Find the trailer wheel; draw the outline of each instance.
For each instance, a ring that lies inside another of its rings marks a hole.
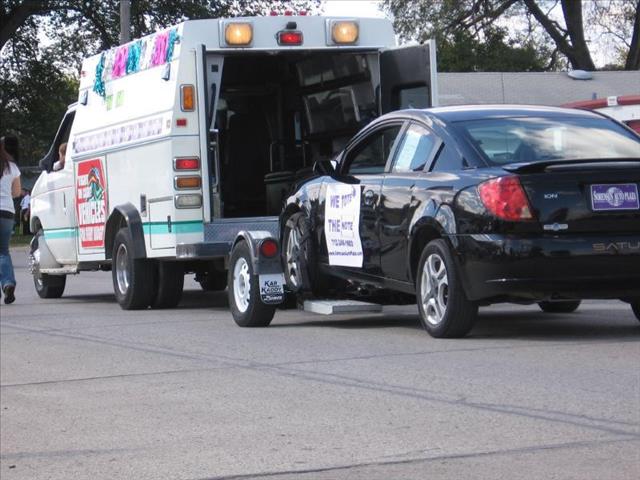
[[[312,243],[312,237],[311,228],[308,220],[303,213],[295,213],[286,222],[283,234],[283,253],[285,281],[290,291],[295,293],[312,290],[311,279],[313,276],[310,271],[311,266],[315,264],[315,252]]]
[[[156,284],[156,274],[155,265],[148,259],[133,259],[133,242],[130,231],[126,228],[121,228],[117,233],[114,240],[112,259],[112,275],[115,297],[123,310],[143,309],[149,307],[154,300],[154,288]]]
[[[258,276],[254,275],[249,246],[245,241],[241,241],[233,248],[230,259],[228,274],[228,299],[231,312],[236,323],[242,327],[267,327],[273,318],[276,306],[264,304],[259,297],[259,291]]]
[[[640,300],[638,300],[631,303],[632,310],[638,320],[640,321]]]
[[[39,242],[43,235],[43,231],[39,229],[31,242],[30,257],[31,269],[33,273],[33,278],[35,289],[40,298],[50,299],[51,298],[60,298],[63,294],[66,284],[66,275],[51,275],[40,273],[38,259],[40,258],[39,253]]]
[[[198,275],[196,279],[199,283],[203,291],[220,291],[224,290],[227,286],[227,280],[228,272],[224,271],[218,271],[212,268],[204,273]]]
[[[181,300],[184,286],[184,268],[181,262],[157,261],[157,271],[156,275],[157,287],[155,290],[154,299],[151,305],[154,309],[172,308],[176,307]]]

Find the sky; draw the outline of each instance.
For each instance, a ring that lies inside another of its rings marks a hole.
[[[347,16],[370,17],[384,18],[384,14],[377,9],[381,1],[370,0],[326,0],[324,10],[324,15],[331,16]]]

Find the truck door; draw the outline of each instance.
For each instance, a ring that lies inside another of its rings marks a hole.
[[[379,106],[381,115],[394,110],[410,108],[426,108],[438,105],[437,98],[437,90],[435,41],[431,40],[427,44],[383,50],[380,54],[380,85]]]
[[[33,198],[34,211],[39,211],[38,215],[42,224],[46,241],[49,248],[57,261],[62,264],[75,264],[77,260],[76,237],[76,220],[74,186],[74,164],[71,158],[72,146],[68,145],[63,168],[54,171],[54,165],[59,159],[59,146],[68,141],[76,110],[71,110],[65,115],[49,152],[40,162],[40,166],[46,172],[43,179],[45,188]]]

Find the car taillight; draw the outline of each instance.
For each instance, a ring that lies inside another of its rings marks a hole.
[[[276,256],[278,252],[278,245],[276,241],[272,239],[264,239],[260,245],[260,254],[267,258],[272,258]]]
[[[505,176],[488,180],[480,184],[478,188],[481,200],[487,210],[495,216],[503,220],[512,221],[530,221],[534,219],[528,199],[524,190],[518,178],[514,176]]]

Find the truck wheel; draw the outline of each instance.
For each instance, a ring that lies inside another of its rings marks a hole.
[[[295,293],[305,291],[310,291],[312,286],[311,283],[310,266],[314,265],[315,253],[312,243],[311,229],[307,217],[302,213],[296,213],[289,218],[286,223],[283,234],[283,251],[285,271],[284,272],[286,283],[290,291]]]
[[[39,272],[39,266],[38,262],[39,256],[38,248],[39,242],[43,235],[42,230],[39,230],[32,240],[31,244],[30,259],[35,289],[40,298],[50,299],[51,298],[60,298],[63,294],[66,284],[66,275],[53,275],[43,274]]]
[[[149,259],[133,259],[133,241],[128,228],[121,228],[117,233],[114,240],[112,259],[112,275],[115,297],[123,310],[143,309],[148,307],[154,299],[154,288],[156,284],[155,279],[156,275],[155,266]]]
[[[212,268],[206,272],[198,275],[196,279],[199,283],[203,291],[220,291],[224,290],[227,286],[227,278],[228,272],[224,271],[217,271]]]
[[[632,310],[638,320],[640,321],[640,300],[636,301],[631,303]]]
[[[182,263],[178,262],[158,261],[156,275],[157,287],[155,290],[154,299],[150,307],[157,309],[172,308],[177,306],[181,300],[184,286],[184,267]]]
[[[478,305],[468,300],[459,281],[458,274],[447,244],[441,238],[430,242],[423,251],[418,266],[416,278],[416,296],[422,325],[429,334],[436,338],[448,338],[463,337],[471,330],[477,317]]]
[[[245,241],[241,241],[233,249],[230,257],[228,279],[228,298],[231,312],[236,323],[242,327],[265,327],[269,325],[274,315],[276,306],[263,304],[259,296],[258,276],[254,275],[249,247]]]
[[[571,313],[577,310],[582,301],[544,301],[538,303],[541,310],[547,313]]]

